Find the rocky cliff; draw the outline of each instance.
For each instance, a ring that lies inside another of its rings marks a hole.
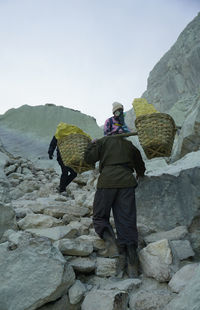
[[[171,48],[160,60],[154,67],[150,73],[148,80],[147,89],[141,97],[147,98],[148,102],[154,105],[158,111],[170,114],[174,118],[176,125],[182,128],[177,134],[172,155],[171,160],[174,161],[182,157],[192,151],[196,151],[199,149],[200,133],[200,123],[199,119],[200,107],[200,42],[199,38],[200,28],[200,12],[195,19],[190,22],[180,35],[177,40]],[[132,108],[131,110],[126,113],[126,121],[129,126],[133,127],[136,116]]]
[[[0,116],[0,124],[1,142],[8,151],[17,156],[17,155],[28,158],[34,158],[36,157],[45,158],[49,143],[55,133],[58,123],[63,122],[78,126],[92,137],[98,138],[103,135],[102,129],[97,125],[96,120],[92,117],[75,110],[69,109],[62,106],[56,106],[53,104],[47,104],[45,105],[37,106],[31,107],[33,106],[24,105],[17,109],[8,110],[5,114]]]
[[[163,56],[150,73],[148,80],[147,89],[142,96],[146,98],[148,102],[153,104],[160,112],[169,112],[172,107],[179,102],[180,105],[184,106],[184,109],[190,108],[193,102],[193,97],[199,93],[200,89],[200,42],[199,38],[200,28],[200,12],[195,19],[185,28],[169,51]]]

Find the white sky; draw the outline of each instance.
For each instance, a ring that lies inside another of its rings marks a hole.
[[[112,101],[120,101],[127,110],[131,109],[133,99],[141,96],[146,89],[148,76],[153,67],[175,42],[188,23],[195,17],[200,10],[200,0],[195,0],[0,0],[0,114],[4,113],[11,108],[16,108],[26,104],[33,106],[48,103],[52,103],[81,111],[96,118],[98,125],[102,125],[106,119],[112,115]]]

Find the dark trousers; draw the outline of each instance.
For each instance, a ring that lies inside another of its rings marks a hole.
[[[132,186],[128,188],[112,189],[97,189],[94,200],[93,209],[93,222],[96,233],[102,238],[104,230],[107,229],[112,232],[112,227],[109,221],[111,211],[112,209],[117,235],[118,243],[121,245],[127,245],[134,244],[137,248],[138,244],[138,234],[136,222],[136,211],[135,194],[135,190]]]
[[[73,169],[69,167],[64,165],[62,161],[63,160],[58,160],[58,162],[61,168],[62,174],[61,172],[60,183],[60,192],[65,191],[67,186],[68,186],[77,175],[77,174]]]

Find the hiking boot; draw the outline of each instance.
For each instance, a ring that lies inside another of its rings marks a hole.
[[[119,256],[117,260],[117,278],[123,278],[124,275],[126,271],[127,261],[126,249],[126,245],[120,245],[118,246],[119,252]]]
[[[114,234],[107,229],[103,231],[103,239],[105,243],[106,247],[107,248],[99,253],[99,254],[104,257],[114,258],[119,256],[118,248],[117,245],[116,240]]]
[[[130,279],[131,278],[137,278],[139,274],[139,261],[138,256],[137,249],[135,245],[131,244],[126,246],[127,254],[127,273]]]

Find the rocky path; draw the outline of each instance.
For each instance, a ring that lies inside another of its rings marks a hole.
[[[194,260],[195,254],[189,242],[187,226],[179,226],[169,231],[153,231],[146,225],[138,223],[140,242],[140,250],[139,255],[142,272],[138,279],[130,279],[126,276],[120,279],[116,277],[117,260],[101,257],[100,253],[104,248],[104,242],[95,234],[92,224],[92,207],[98,171],[87,172],[79,176],[69,185],[66,196],[58,194],[56,188],[59,182],[59,176],[54,169],[46,169],[36,168],[31,161],[18,158],[7,160],[4,168],[5,180],[1,182],[2,193],[9,190],[9,200],[0,204],[1,213],[0,274],[0,310],[19,310],[76,310],[80,309],[85,310],[106,310],[139,310],[188,309],[184,298],[192,289],[198,303],[200,286],[199,281],[200,270],[199,263]]]

